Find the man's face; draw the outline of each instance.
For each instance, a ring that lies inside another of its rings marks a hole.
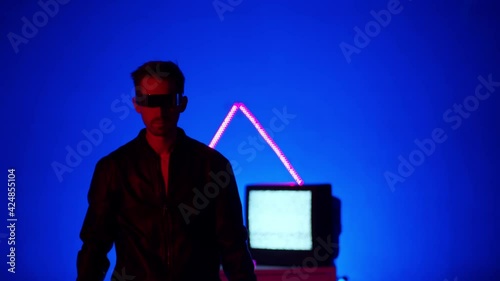
[[[180,113],[184,111],[187,104],[187,98],[183,96],[180,106],[167,108],[161,107],[149,107],[138,105],[135,96],[133,100],[136,111],[141,114],[142,118],[147,130],[152,134],[156,136],[163,136],[171,132],[176,129]],[[170,81],[160,80],[154,77],[146,76],[141,80],[140,85],[141,92],[144,94],[158,95],[171,94],[175,94],[175,85]]]

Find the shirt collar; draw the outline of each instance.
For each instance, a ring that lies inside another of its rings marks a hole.
[[[148,152],[153,153],[157,155],[159,155],[157,151],[163,149],[160,147],[156,147],[156,151],[149,142],[146,136],[147,130],[146,132],[146,128],[142,128],[144,129],[141,129],[137,137],[138,140],[142,146],[147,148]],[[187,137],[184,130],[181,128],[177,127],[177,134],[176,138],[170,147],[169,152],[170,153],[182,144],[186,138]]]

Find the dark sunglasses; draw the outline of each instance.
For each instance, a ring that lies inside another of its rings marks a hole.
[[[141,106],[148,107],[156,107],[171,108],[179,106],[181,103],[182,93],[168,94],[144,94],[137,92],[136,95],[136,103]]]

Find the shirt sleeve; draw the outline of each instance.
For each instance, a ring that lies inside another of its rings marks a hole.
[[[113,174],[115,169],[110,159],[102,158],[96,165],[92,178],[87,198],[88,200],[88,207],[80,233],[80,238],[83,244],[77,256],[77,281],[103,281],[110,266],[110,262],[107,256],[113,245],[115,236],[116,223],[115,219],[114,196],[112,191],[114,188]]]
[[[216,177],[220,187],[220,191],[216,201],[216,209],[217,221],[216,225],[218,245],[221,251],[221,260],[224,271],[229,281],[256,281],[253,262],[247,245],[248,233],[243,223],[242,208],[241,202],[233,170],[228,160],[220,171],[214,171],[214,177]]]

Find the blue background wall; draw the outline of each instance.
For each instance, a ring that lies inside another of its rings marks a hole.
[[[330,183],[343,204],[343,229],[338,271],[354,280],[500,280],[499,201],[499,125],[500,86],[490,87],[490,94],[473,107],[475,90],[480,83],[478,76],[500,82],[498,1],[447,1],[401,0],[398,7],[385,0],[357,1],[220,1],[219,13],[211,1],[143,1],[127,5],[120,1],[61,1],[44,23],[44,9],[35,1],[3,1],[1,11],[2,97],[2,173],[7,181],[7,168],[15,167],[17,180],[16,199],[16,274],[7,273],[7,228],[0,228],[1,280],[73,280],[76,275],[76,255],[81,245],[78,235],[87,207],[86,196],[95,163],[103,156],[135,137],[142,126],[140,116],[127,104],[132,88],[129,73],[145,61],[156,59],[175,60],[186,74],[186,93],[190,98],[188,109],[181,117],[180,125],[191,136],[208,144],[233,102],[243,101],[267,128],[278,112],[290,114],[281,130],[273,132],[275,140],[307,183]],[[246,184],[268,182],[289,182],[293,180],[269,147],[258,149],[244,142],[258,134],[243,115],[239,112],[216,148],[237,163],[238,182],[242,195]],[[86,138],[82,131],[98,129],[100,122],[111,122],[111,129],[59,179],[52,166],[54,161],[66,166],[67,149],[76,149]],[[364,30],[375,19],[371,13],[387,9],[392,6],[391,19],[364,40],[356,35],[356,27]],[[441,129],[441,142],[419,160],[416,141],[432,138],[435,129]],[[397,169],[411,154],[417,162],[412,172]],[[2,203],[2,225],[7,225],[7,193],[4,187]],[[464,115],[451,111],[465,100],[470,103]],[[37,12],[35,31],[25,27],[24,16],[31,24]],[[393,184],[386,180],[387,172],[402,178]],[[348,45],[353,54],[345,54],[341,47]],[[224,13],[223,3],[233,3]],[[484,86],[479,93],[485,95],[489,92]],[[114,251],[109,254],[114,267]]]

